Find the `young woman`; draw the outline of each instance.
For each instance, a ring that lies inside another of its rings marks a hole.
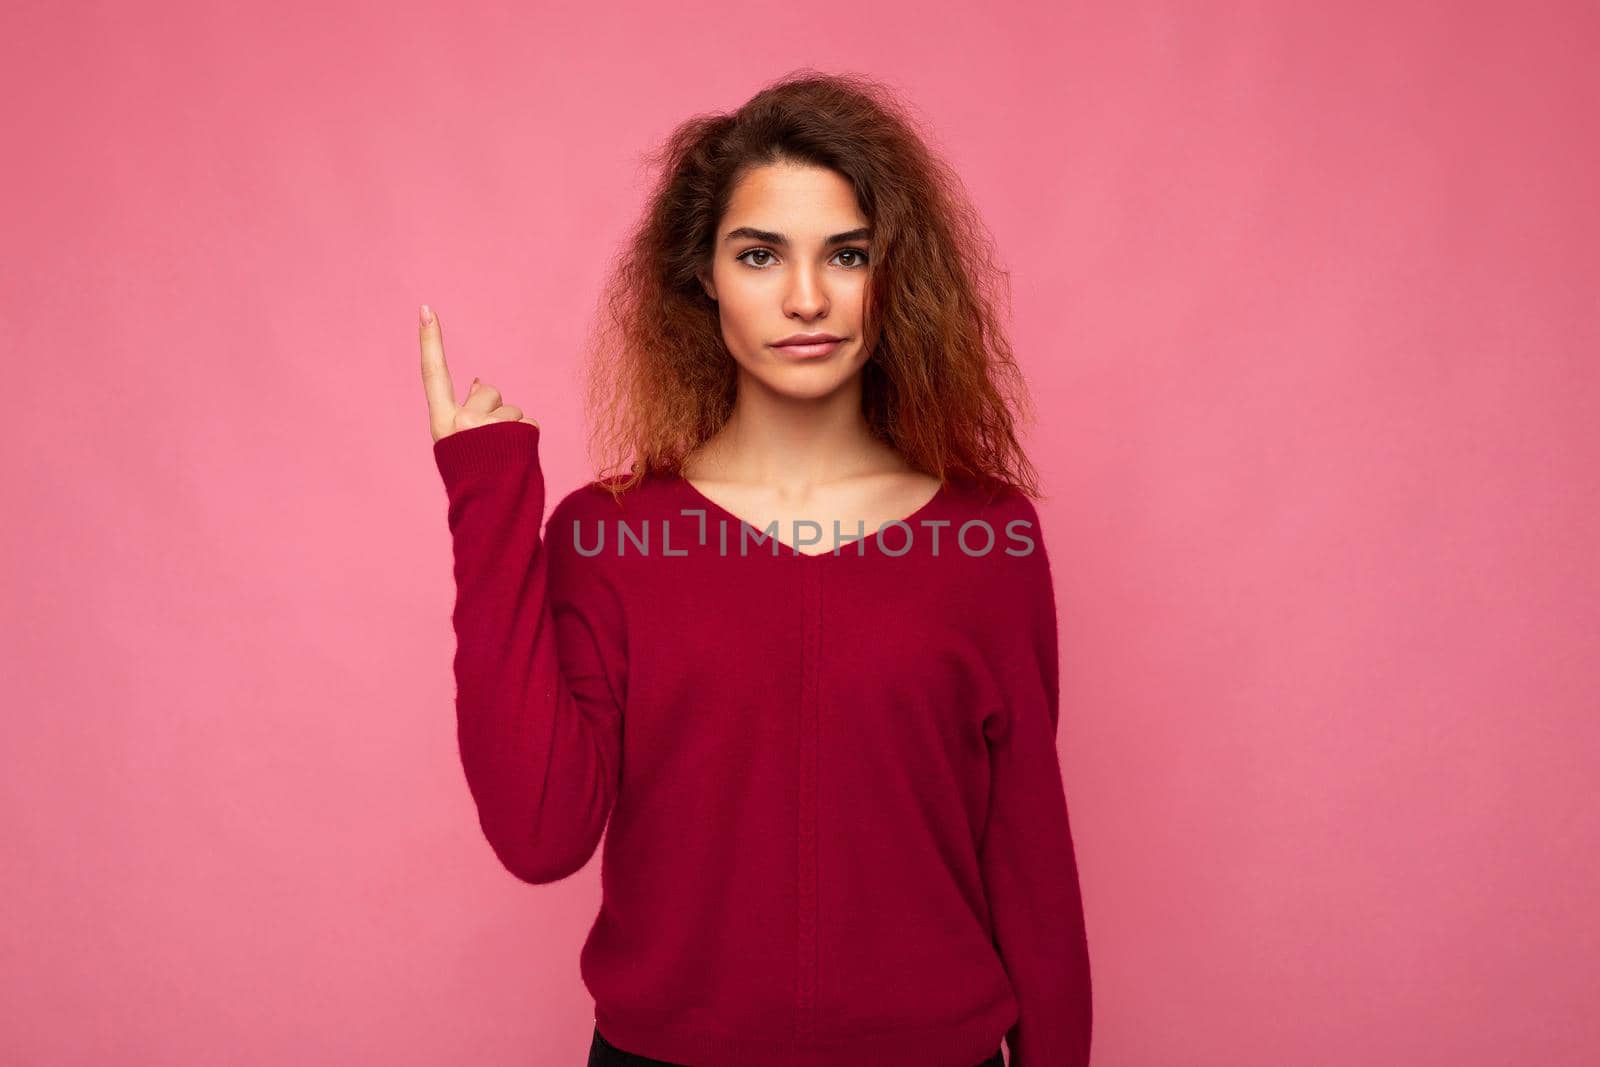
[[[461,757],[484,835],[507,870],[531,884],[554,882],[584,867],[604,837],[601,908],[579,958],[597,1013],[589,1064],[796,1067],[852,1064],[1000,1067],[1003,1037],[1013,1067],[1086,1065],[1092,1021],[1089,961],[1076,864],[1057,752],[1058,656],[1054,592],[1028,463],[1012,431],[1023,394],[993,300],[995,278],[975,216],[894,99],[869,79],[801,73],[769,86],[732,114],[692,118],[667,143],[645,217],[609,283],[589,380],[600,440],[626,466],[564,496],[541,533],[545,496],[538,423],[477,379],[458,404],[436,316],[422,307],[422,373],[454,549],[457,715]]]

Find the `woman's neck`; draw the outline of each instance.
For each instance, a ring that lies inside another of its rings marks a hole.
[[[684,460],[682,474],[699,482],[765,486],[788,490],[804,490],[859,476],[912,470],[899,453],[872,433],[861,411],[859,376],[850,388],[842,388],[825,398],[793,398],[758,389],[743,389],[726,424]]]

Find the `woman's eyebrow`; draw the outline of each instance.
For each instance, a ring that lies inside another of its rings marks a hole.
[[[757,240],[787,248],[789,240],[782,234],[746,226],[741,226],[726,233],[724,240],[729,241],[743,238]],[[824,246],[831,246],[852,241],[869,239],[871,235],[871,227],[862,227],[828,237],[824,242]]]

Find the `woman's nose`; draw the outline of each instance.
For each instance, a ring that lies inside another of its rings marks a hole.
[[[786,299],[787,309],[796,313],[812,315],[827,307],[827,299],[822,282],[812,271],[802,270],[796,273]]]

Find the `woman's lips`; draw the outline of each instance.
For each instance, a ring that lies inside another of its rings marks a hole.
[[[775,345],[771,346],[781,353],[791,356],[811,358],[829,355],[838,345],[843,344],[842,340],[805,344],[797,344]]]

